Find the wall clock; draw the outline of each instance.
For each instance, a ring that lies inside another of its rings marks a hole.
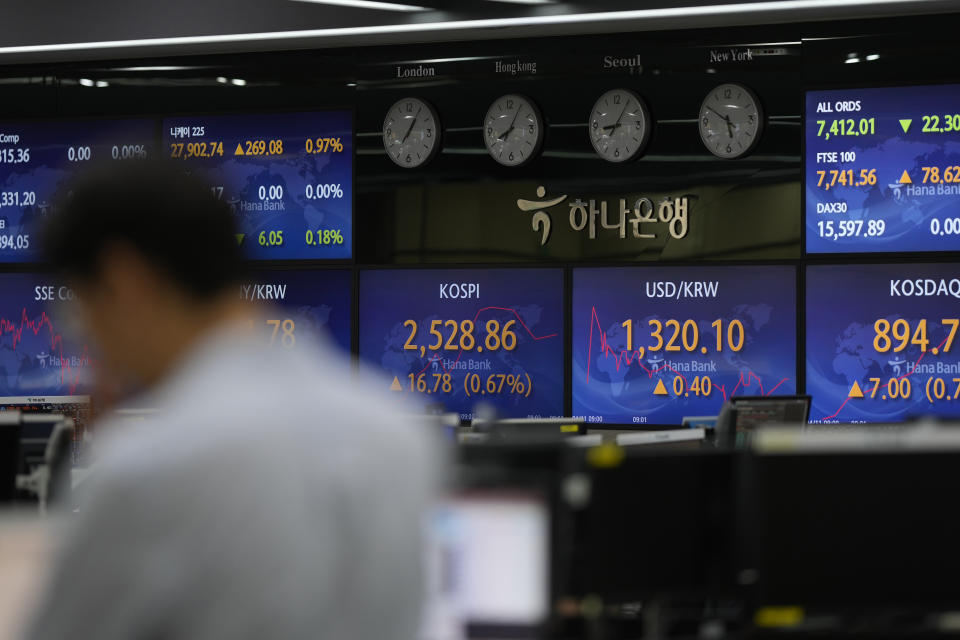
[[[440,149],[441,128],[438,115],[431,105],[424,101],[416,98],[404,98],[389,108],[383,123],[383,140],[384,148],[390,158],[398,165],[405,168],[416,168],[422,166],[431,160]]]
[[[597,154],[605,160],[616,163],[626,162],[641,156],[649,139],[651,128],[649,112],[643,100],[635,93],[626,89],[614,89],[603,94],[594,105],[589,119],[589,133],[591,142]]]
[[[509,94],[497,99],[488,109],[484,122],[484,142],[489,153],[496,161],[505,166],[520,166],[529,162],[539,154],[544,138],[544,127],[541,113],[532,100],[521,95]]]
[[[763,113],[758,99],[750,89],[742,85],[729,83],[716,86],[705,98],[700,109],[698,125],[701,138],[708,150],[716,156],[725,159],[739,158],[749,153],[756,145],[762,132],[763,124]]]

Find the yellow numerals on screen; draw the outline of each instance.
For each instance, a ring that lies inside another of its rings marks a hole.
[[[873,346],[878,353],[897,352],[901,352],[911,345],[919,347],[921,351],[927,351],[930,342],[928,338],[927,319],[919,320],[913,328],[906,319],[898,319],[892,322],[882,317],[874,322],[875,335]],[[938,353],[947,353],[951,348],[960,324],[960,319],[951,319],[947,318],[940,321],[943,326],[949,329],[949,333],[941,345],[934,347],[933,352]]]
[[[885,400],[889,399],[893,400],[898,399],[909,399],[912,392],[912,386],[909,378],[904,377],[900,378],[891,378],[887,380],[883,386],[884,392],[880,398]],[[881,378],[869,378],[875,384],[870,392],[870,399],[875,398],[879,389],[881,389]]]
[[[272,140],[246,140],[239,144],[235,155],[259,156],[268,155],[283,155],[283,139],[274,139]]]
[[[410,391],[414,391],[422,393],[450,393],[452,390],[452,379],[449,373],[440,374],[436,373],[432,374],[422,373],[418,375],[410,373],[408,377],[410,385]]]
[[[651,338],[655,343],[645,348],[648,353],[663,350],[670,352],[695,352],[700,346],[700,336],[698,323],[691,319],[681,321],[674,319],[665,320],[651,319],[648,323]],[[741,320],[735,319],[727,323],[718,318],[710,325],[714,330],[716,352],[721,352],[726,348],[737,353],[743,348],[745,340],[745,330]],[[627,319],[621,325],[626,329],[628,350],[633,351],[633,319]],[[700,347],[701,353],[707,353],[707,346]]]
[[[417,345],[418,323],[409,318],[403,324],[410,332],[404,346],[404,350],[459,351],[485,350],[492,351],[502,350],[511,351],[517,347],[517,336],[514,330],[517,320],[509,320],[501,326],[499,321],[492,319],[486,322],[484,328],[486,333],[479,345],[474,335],[476,327],[472,320],[432,320],[429,327],[430,343],[423,345]]]
[[[292,348],[296,345],[295,330],[295,323],[292,319],[288,318],[283,320],[275,319],[266,320],[267,325],[272,327],[272,332],[270,340],[271,346],[277,339],[279,333],[281,344],[284,348]]]
[[[290,318],[284,319],[266,319],[265,323],[267,327],[272,328],[268,344],[271,346],[276,343],[278,339],[284,348],[291,349],[296,345],[295,326],[294,320]],[[251,318],[246,324],[247,330],[254,331],[254,322]]]

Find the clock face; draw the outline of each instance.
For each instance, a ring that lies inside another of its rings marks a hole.
[[[429,161],[440,150],[440,123],[436,111],[425,101],[415,98],[406,98],[395,103],[388,111],[383,123],[383,144],[388,155],[397,165],[407,168],[420,167]]]
[[[763,116],[760,104],[753,92],[745,86],[737,84],[724,84],[716,87],[707,95],[702,104],[699,115],[699,128],[701,139],[709,151],[718,157],[728,159],[744,156],[752,150],[758,141],[763,128]]]
[[[625,162],[638,157],[644,150],[649,138],[651,126],[649,112],[643,100],[634,92],[624,89],[614,89],[603,94],[596,102],[590,115],[589,133],[591,142],[598,155],[605,160],[616,163]]]
[[[529,99],[519,95],[510,94],[501,97],[490,106],[484,121],[484,142],[489,153],[499,163],[506,166],[520,166],[532,160],[539,152],[542,145],[544,133],[542,117],[536,105]]]

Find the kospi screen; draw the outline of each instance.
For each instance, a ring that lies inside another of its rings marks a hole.
[[[789,266],[637,267],[575,269],[573,276],[573,339],[572,380],[573,414],[589,422],[636,425],[679,425],[685,416],[717,415],[726,399],[738,395],[794,394],[797,390],[796,268]]]
[[[299,336],[309,336],[313,339],[330,340],[345,352],[349,352],[351,346],[352,272],[345,269],[328,269],[324,270],[259,270],[245,278],[240,287],[240,295],[243,300],[264,305],[267,311],[264,315],[260,331],[267,342],[285,348],[295,348]]]
[[[493,406],[504,417],[555,417],[563,415],[564,318],[563,307],[563,277],[561,269],[464,269],[424,270],[362,270],[359,285],[359,353],[363,365],[383,374],[384,384],[395,393],[413,397],[427,410],[441,409],[459,414],[463,420],[472,419],[474,407],[482,402]]]
[[[236,216],[238,231],[237,239],[248,258],[258,260],[315,259],[348,259],[352,254],[353,147],[352,138],[352,114],[348,111],[323,111],[319,112],[242,115],[191,116],[165,119],[163,123],[163,147],[165,155],[192,169],[197,168],[212,187],[215,194],[228,202]]]
[[[37,234],[40,224],[53,205],[60,187],[80,170],[94,162],[101,164],[105,162],[152,157],[155,147],[155,122],[148,120],[87,120],[89,121],[0,122],[0,263],[35,262],[40,260]]]
[[[806,275],[806,389],[813,399],[810,422],[897,422],[909,417],[928,414],[947,417],[960,417],[960,351],[956,341],[960,315],[960,267],[954,264],[894,264],[809,266]]]
[[[95,360],[86,344],[79,340],[71,329],[71,308],[75,299],[74,292],[57,279],[38,274],[0,274],[0,396],[60,396],[90,393]]]
[[[960,84],[819,91],[806,93],[805,195],[806,199],[806,249],[808,253],[952,251],[960,247]]]

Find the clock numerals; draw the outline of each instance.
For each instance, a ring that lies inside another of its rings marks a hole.
[[[405,168],[415,168],[423,166],[439,152],[441,145],[441,128],[438,114],[430,104],[417,98],[405,98],[395,103],[388,111],[383,123],[383,142],[385,151],[394,163]]]
[[[484,142],[489,154],[499,163],[506,166],[520,166],[534,159],[540,151],[544,137],[542,117],[539,110],[532,100],[520,95],[510,94],[497,99],[489,108],[484,121]]]
[[[758,99],[750,89],[742,85],[730,83],[718,86],[707,95],[701,106],[698,122],[698,126],[701,138],[707,149],[715,156],[726,159],[739,158],[751,152],[761,136],[763,124],[763,113]]]
[[[643,100],[634,92],[624,89],[614,89],[602,95],[595,104],[591,112],[588,128],[591,142],[596,153],[605,160],[616,163],[626,162],[639,157],[643,152],[649,139],[651,128],[651,121],[648,110]]]

